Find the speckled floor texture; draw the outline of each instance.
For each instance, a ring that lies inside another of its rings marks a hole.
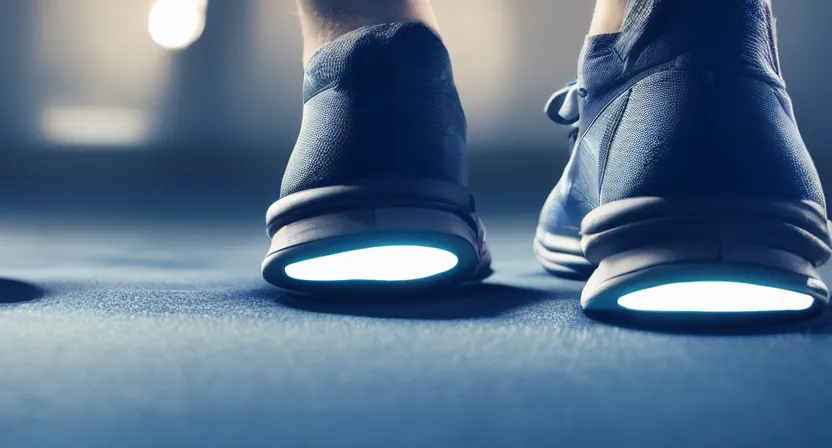
[[[335,446],[380,447],[828,447],[832,436],[828,415],[832,400],[832,324],[827,316],[804,326],[747,334],[683,334],[617,327],[587,319],[579,308],[580,283],[553,279],[542,273],[531,253],[536,206],[502,210],[506,197],[485,198],[484,212],[498,272],[483,286],[413,299],[375,303],[308,303],[265,286],[258,273],[267,244],[262,219],[267,203],[235,207],[233,197],[193,204],[186,194],[163,207],[96,204],[83,210],[43,194],[40,199],[5,201],[0,213],[0,447]]]

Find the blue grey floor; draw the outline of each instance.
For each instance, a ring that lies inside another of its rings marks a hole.
[[[321,446],[470,446],[829,447],[832,431],[827,414],[832,404],[832,325],[827,317],[800,330],[773,334],[724,336],[671,334],[620,328],[590,321],[581,314],[577,300],[581,284],[543,276],[529,251],[536,209],[503,211],[495,204],[485,211],[498,273],[483,287],[409,301],[378,304],[311,304],[294,300],[264,285],[257,270],[267,245],[261,220],[265,207],[189,209],[185,198],[169,211],[123,210],[119,212],[64,210],[57,204],[42,209],[23,200],[5,205],[0,225],[0,447]]]

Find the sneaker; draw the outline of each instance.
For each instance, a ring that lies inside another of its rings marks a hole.
[[[782,79],[772,12],[764,0],[699,0],[695,2],[651,0],[632,0],[621,33],[588,37],[582,50],[578,80],[555,94],[546,106],[547,113],[555,122],[571,126],[572,154],[565,171],[543,207],[535,239],[535,254],[546,269],[555,274],[588,279],[580,300],[586,312],[653,315],[701,313],[719,315],[802,315],[828,304],[828,290],[815,269],[830,257],[830,236],[821,182],[797,128],[791,102]]]
[[[480,280],[489,274],[490,255],[485,243],[485,231],[467,187],[468,167],[467,160],[466,121],[453,79],[449,55],[440,38],[426,26],[413,22],[401,22],[362,28],[341,37],[317,53],[308,64],[304,84],[304,111],[300,134],[285,172],[280,197],[267,211],[267,230],[272,243],[261,269],[266,281],[283,288],[309,294],[332,294],[410,291]]]

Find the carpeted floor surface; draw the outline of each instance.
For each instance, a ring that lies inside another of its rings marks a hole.
[[[267,245],[261,218],[267,204],[241,205],[231,201],[196,206],[183,196],[167,207],[111,206],[103,202],[81,209],[45,194],[37,198],[4,201],[0,230],[0,447],[324,446],[575,447],[617,446],[660,447],[826,447],[832,439],[832,428],[826,415],[832,401],[832,324],[827,316],[804,327],[754,334],[677,334],[616,327],[587,320],[579,310],[580,284],[544,276],[530,253],[536,207],[505,208],[506,198],[494,197],[483,206],[498,272],[486,285],[412,300],[357,304],[305,302],[288,296],[263,284],[258,268]]]

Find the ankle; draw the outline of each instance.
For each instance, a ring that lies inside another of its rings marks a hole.
[[[625,17],[628,0],[597,0],[593,17],[590,28],[589,35],[609,34],[619,32],[623,23]]]

